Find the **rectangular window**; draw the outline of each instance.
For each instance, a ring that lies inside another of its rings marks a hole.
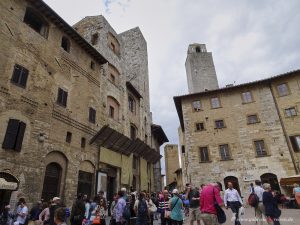
[[[71,132],[67,132],[66,138],[66,142],[69,143],[71,143],[72,137],[72,133]]]
[[[198,123],[194,124],[196,125],[196,131],[201,131],[205,130],[204,123],[202,122],[203,123]]]
[[[94,70],[95,70],[95,62],[91,61],[90,66],[91,69]]]
[[[34,30],[46,38],[47,38],[48,32],[48,28],[49,26],[47,22],[45,22],[44,18],[43,20],[40,14],[34,10],[30,8],[27,8],[26,11],[23,22],[25,23]]]
[[[109,116],[114,119],[114,107],[110,106],[109,109]]]
[[[216,120],[215,123],[215,128],[217,129],[224,128],[225,127],[224,120]]]
[[[183,144],[181,147],[181,153],[184,154],[185,154],[185,146]]]
[[[130,111],[135,114],[135,110],[136,106],[135,101],[133,98],[134,97],[129,96],[128,99],[128,103],[129,111]]]
[[[201,109],[201,104],[200,100],[196,100],[198,101],[193,101],[193,110],[196,111],[200,111]]]
[[[200,147],[200,162],[209,162],[209,158],[208,149],[207,147]]]
[[[67,105],[68,92],[63,90],[64,89],[59,88],[58,90],[57,103],[58,104],[62,106],[66,107]]]
[[[248,103],[253,102],[252,95],[250,91],[246,92],[243,92],[242,95],[243,103]]]
[[[91,107],[89,109],[89,122],[94,123],[95,125],[96,117],[96,110]]]
[[[81,139],[81,148],[85,148],[86,144],[86,140],[83,136]]]
[[[138,158],[135,156],[133,156],[133,169],[138,169]]]
[[[114,75],[112,74],[110,74],[110,80],[114,85],[116,80],[116,79]]]
[[[294,152],[300,152],[300,135],[295,135],[297,136],[290,136],[290,139]]]
[[[10,119],[7,127],[4,139],[2,146],[3,149],[10,149],[18,151],[21,151],[23,139],[24,137],[26,126],[27,125],[23,122],[18,120],[12,119]]]
[[[92,45],[96,45],[98,42],[98,37],[99,37],[98,33],[94,33],[91,38],[91,43]]]
[[[221,107],[220,102],[218,97],[213,97],[215,98],[211,98],[211,107],[213,108],[217,108]]]
[[[228,144],[223,144],[225,145],[220,145],[219,147],[221,159],[223,160],[227,160],[231,159],[229,148]]]
[[[249,115],[248,117],[247,115],[247,120],[248,124],[252,124],[260,122],[258,120],[258,119],[257,115]]]
[[[12,74],[11,82],[15,84],[24,88],[26,88],[26,85],[29,71],[25,68],[21,66],[16,64],[14,67],[13,76]]]
[[[290,117],[298,115],[297,114],[296,108],[294,107],[289,108],[285,109],[285,113],[287,117]]]
[[[288,85],[285,83],[281,84],[277,86],[278,95],[281,96],[285,96],[289,94],[289,92]]]
[[[257,156],[266,156],[267,154],[266,147],[265,149],[265,144],[263,140],[256,140],[258,141],[254,141],[256,153]]]

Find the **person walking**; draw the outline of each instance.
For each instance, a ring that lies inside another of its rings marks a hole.
[[[300,206],[300,189],[299,184],[296,183],[292,186],[294,186],[293,191],[293,195],[295,196],[295,200],[298,205],[299,208]]]
[[[104,199],[100,199],[99,210],[100,219],[101,223],[99,224],[103,225],[106,225],[107,209],[106,202],[105,203]]]
[[[66,209],[62,207],[60,207],[56,209],[54,213],[54,221],[56,225],[66,225]]]
[[[228,182],[228,188],[225,192],[224,198],[224,202],[226,209],[230,208],[232,211],[234,215],[235,225],[240,225],[239,216],[239,209],[243,204],[241,197],[237,190],[233,188],[233,184],[230,182]]]
[[[115,208],[117,204],[118,201],[117,194],[114,194],[113,199],[113,201],[110,208],[111,219],[110,220],[110,225],[116,225],[116,212]]]
[[[146,195],[144,192],[140,192],[139,195],[138,199],[135,201],[134,210],[137,217],[136,220],[136,225],[148,225],[149,218],[149,214],[148,207],[146,199]]]
[[[253,192],[257,195],[258,199],[258,204],[255,208],[255,212],[256,220],[260,223],[258,224],[263,225],[263,216],[265,212],[263,202],[263,194],[264,190],[261,186],[261,181],[259,180],[255,180],[255,186]]]
[[[123,212],[126,206],[126,202],[123,197],[124,193],[125,192],[119,191],[118,194],[118,201],[116,207],[115,205],[116,213],[116,224],[118,225],[122,225],[126,223],[126,219],[123,216]]]
[[[11,211],[11,209],[10,205],[6,204],[8,205],[5,205],[5,207],[3,211],[0,215],[0,224],[3,225],[10,225],[12,224],[14,215],[13,214]]]
[[[169,201],[169,207],[171,211],[171,215],[170,216],[172,225],[182,225],[183,223],[183,211],[182,213],[183,206],[183,202],[179,196],[179,193],[177,189],[174,189],[172,192],[173,196]]]
[[[43,202],[42,211],[39,215],[39,225],[45,225],[49,223],[50,215],[50,211],[49,209],[50,203],[45,202],[44,204]]]
[[[200,197],[200,210],[201,212],[200,217],[205,225],[217,225],[219,224],[217,218],[217,212],[215,206],[215,201],[219,206],[223,206],[223,202],[220,196],[220,191],[222,191],[222,187],[221,183],[212,183],[203,187]]]
[[[26,202],[24,198],[20,198],[19,200],[19,204],[17,208],[17,213],[16,211],[17,218],[15,222],[14,221],[14,225],[22,225],[26,223],[28,212],[28,208],[26,204]]]
[[[272,193],[271,187],[270,184],[266,183],[264,183],[263,186],[264,190],[265,190],[263,194],[263,204],[265,208],[265,214],[267,218],[267,221],[269,225],[280,225],[279,218],[281,214],[281,210],[278,207],[278,205]]]
[[[52,199],[52,203],[49,209],[49,214],[50,212],[49,219],[49,225],[55,225],[54,218],[55,210],[61,207],[60,197],[59,199],[59,197],[55,197]]]
[[[70,220],[72,225],[82,225],[82,222],[84,218],[85,212],[85,204],[83,200],[83,196],[80,194],[78,194],[77,199],[75,202],[72,207]]]
[[[167,218],[165,217],[166,211],[169,211],[169,193],[166,189],[165,191],[164,189],[162,197],[159,200],[159,207],[158,209],[160,213],[161,221],[161,225],[171,225],[171,221],[170,218]]]
[[[193,225],[195,220],[196,222],[197,220],[197,225],[200,225],[200,208],[199,210],[200,204],[200,194],[198,190],[191,185],[193,184],[187,184],[187,191],[185,197],[186,200],[189,200],[189,213],[190,225]]]

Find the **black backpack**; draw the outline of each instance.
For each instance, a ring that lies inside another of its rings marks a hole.
[[[138,207],[138,211],[137,215],[140,217],[144,217],[147,216],[148,210],[147,204],[145,200],[139,200]]]

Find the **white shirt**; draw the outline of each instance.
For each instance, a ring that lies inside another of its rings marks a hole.
[[[225,191],[224,198],[224,202],[225,206],[227,206],[227,202],[231,202],[238,201],[243,205],[242,199],[241,198],[237,190],[235,189],[229,189],[229,188]]]
[[[17,211],[17,213],[20,213],[25,215],[26,216],[22,217],[18,215],[18,216],[16,221],[22,224],[24,224],[26,219],[27,213],[28,215],[28,210],[27,206],[23,206],[25,207],[18,206]]]
[[[260,202],[262,202],[263,198],[263,194],[264,190],[261,186],[255,186],[254,188],[254,192],[258,197]]]

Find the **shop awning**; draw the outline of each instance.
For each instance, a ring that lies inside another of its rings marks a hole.
[[[133,153],[140,157],[144,158],[147,162],[156,163],[159,159],[160,161],[161,155],[156,150],[152,148],[144,142],[137,138],[137,139],[133,140],[129,138],[123,134],[111,128],[107,125],[104,125],[99,131],[90,141],[90,145],[91,144],[95,143],[102,147],[104,147],[111,150],[124,155],[128,156]]]
[[[293,184],[298,183],[296,184],[300,184],[300,175],[296,175],[298,176],[294,176],[283,178],[280,179],[280,185],[283,186],[293,186]]]

